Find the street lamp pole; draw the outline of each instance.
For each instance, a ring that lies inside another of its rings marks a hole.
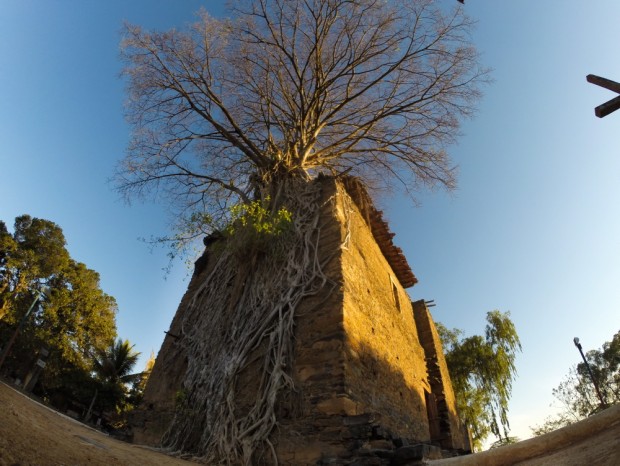
[[[35,306],[40,299],[44,292],[37,290],[36,295],[34,300],[25,314],[20,321],[17,327],[11,337],[6,346],[0,355],[0,368],[1,368],[13,345],[18,335]]]
[[[578,349],[580,353],[586,367],[588,371],[596,392],[599,399],[601,408],[606,408],[607,406],[603,399],[602,395],[600,391],[596,380],[592,372],[589,364],[585,357],[578,337],[575,337],[573,340],[575,345]]]

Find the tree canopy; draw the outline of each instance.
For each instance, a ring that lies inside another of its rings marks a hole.
[[[270,197],[270,205],[278,205],[279,181],[288,177],[311,178],[319,173],[356,175],[371,185],[384,186],[397,180],[408,193],[422,186],[455,186],[455,168],[446,150],[458,134],[460,118],[472,115],[488,72],[479,66],[478,55],[469,38],[473,22],[458,8],[446,10],[446,5],[432,0],[244,0],[231,3],[229,19],[215,19],[203,10],[197,22],[187,29],[153,33],[134,25],[126,25],[122,45],[129,96],[127,114],[134,133],[128,151],[117,172],[118,188],[128,196],[150,192],[163,193],[180,212],[205,212],[216,219],[227,214],[229,205]]]
[[[42,382],[50,388],[63,386],[75,371],[89,371],[91,367],[91,355],[104,348],[116,335],[115,319],[116,301],[100,289],[99,273],[72,259],[66,247],[66,242],[61,228],[51,221],[23,215],[15,219],[14,232],[10,234],[4,222],[0,222],[0,338],[4,346],[21,321],[21,332],[2,371],[15,373],[23,380],[38,351],[43,347],[50,351]],[[41,290],[45,290],[26,320],[27,311]]]
[[[24,301],[30,304],[34,297],[34,291],[49,283],[61,274],[68,266],[70,258],[65,246],[66,242],[61,229],[53,222],[24,215],[15,219],[14,234],[10,234],[4,222],[0,222],[0,319],[6,316],[13,309]]]
[[[138,383],[142,375],[141,373],[133,373],[134,367],[138,360],[140,354],[133,349],[134,347],[129,341],[119,338],[115,341],[112,341],[106,349],[98,350],[93,360],[93,368],[96,375],[103,385],[102,390],[107,407],[122,410],[129,395],[129,390],[128,385]]]
[[[476,335],[464,338],[460,329],[450,330],[438,322],[437,327],[443,343],[448,368],[455,393],[459,414],[470,429],[475,449],[480,449],[485,438],[491,433],[500,439],[509,439],[508,403],[511,395],[512,383],[516,375],[515,359],[517,351],[521,351],[521,344],[515,327],[509,316],[509,312],[503,313],[497,310],[486,313],[487,323],[484,336]]]
[[[601,349],[590,350],[585,355],[594,377],[598,384],[604,404],[602,407],[585,363],[582,362],[572,367],[561,383],[552,392],[554,397],[560,404],[560,411],[553,416],[547,418],[541,425],[532,427],[532,432],[537,436],[557,429],[581,420],[607,406],[615,404],[620,402],[620,331],[613,336],[611,340],[604,343]]]

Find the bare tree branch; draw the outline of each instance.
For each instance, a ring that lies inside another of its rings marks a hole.
[[[444,4],[430,0],[239,0],[231,10],[232,19],[218,20],[201,11],[198,22],[186,31],[149,32],[127,24],[122,44],[129,95],[127,114],[134,131],[129,150],[117,171],[118,187],[126,195],[160,192],[180,209],[203,209],[211,214],[231,202],[246,202],[260,189],[269,193],[283,176],[312,177],[320,173],[349,173],[367,180],[394,180],[410,193],[421,187],[455,187],[455,169],[446,150],[458,135],[460,119],[471,116],[488,72],[479,65],[477,53],[468,40],[472,24],[459,7],[447,12]]]

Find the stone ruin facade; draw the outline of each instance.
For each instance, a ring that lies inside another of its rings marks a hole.
[[[278,404],[277,425],[270,438],[280,463],[285,465],[352,464],[366,465],[417,464],[421,460],[471,452],[468,435],[456,412],[456,403],[439,336],[424,300],[412,302],[405,290],[417,282],[402,252],[392,242],[392,234],[361,183],[352,178],[336,181],[330,177],[315,181],[321,184],[322,200],[320,216],[321,236],[318,253],[330,258],[324,271],[335,286],[302,302],[295,315],[294,362],[291,369],[296,391],[284,395]],[[192,296],[209,272],[209,246],[197,263],[195,272],[165,338],[148,382],[141,407],[133,413],[134,442],[157,446],[171,422],[187,363],[187,355],[180,341],[182,323]],[[253,372],[251,363],[239,380],[249,407],[252,403]]]

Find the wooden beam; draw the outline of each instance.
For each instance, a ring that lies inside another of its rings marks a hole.
[[[620,83],[604,78],[594,75],[590,74],[586,78],[588,82],[599,86],[615,92],[620,94]]]
[[[620,109],[620,95],[600,105],[595,108],[595,115],[600,118],[601,118],[619,109]]]
[[[586,77],[588,82],[599,86],[620,94],[620,83],[591,74]],[[620,109],[620,96],[619,96],[600,105],[595,108],[595,115],[600,118],[601,118],[619,109]]]

